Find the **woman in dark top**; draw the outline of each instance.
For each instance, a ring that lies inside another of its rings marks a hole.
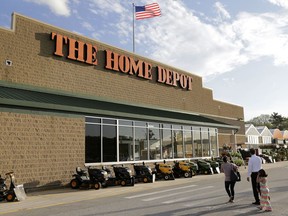
[[[236,172],[238,169],[238,168],[235,164],[228,162],[228,160],[227,156],[224,156],[223,158],[223,162],[224,162],[221,166],[221,172],[223,172],[225,176],[225,189],[229,197],[229,201],[227,202],[233,203],[234,201],[234,196],[235,194],[234,189],[236,181],[231,181],[230,178],[231,171],[232,169]]]

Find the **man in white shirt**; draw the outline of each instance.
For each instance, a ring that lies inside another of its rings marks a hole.
[[[260,201],[258,192],[260,191],[260,185],[256,181],[258,173],[259,170],[262,169],[262,161],[260,157],[255,155],[255,149],[251,148],[250,150],[251,156],[250,160],[249,158],[248,167],[247,180],[249,183],[250,179],[248,178],[252,177],[251,178],[253,193],[255,200],[256,201],[251,204],[260,205]]]

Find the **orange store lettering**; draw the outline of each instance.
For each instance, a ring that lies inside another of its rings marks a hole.
[[[55,50],[54,55],[62,57],[65,56],[69,59],[81,62],[92,65],[98,65],[97,53],[98,51],[97,46],[77,40],[52,32],[51,35],[51,40],[55,40]],[[150,63],[145,62],[141,60],[133,60],[135,58],[124,55],[119,54],[115,52],[109,50],[105,50],[106,58],[105,69],[120,72],[128,75],[132,75],[152,81],[153,75],[152,71],[153,67]],[[157,73],[157,82],[191,91],[192,89],[192,83],[193,79],[190,76],[166,69],[156,65],[155,69],[155,73]],[[64,46],[67,45],[67,53],[64,53]]]

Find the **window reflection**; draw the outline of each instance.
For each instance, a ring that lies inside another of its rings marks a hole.
[[[178,125],[164,124],[139,121],[108,119],[88,116],[85,120],[86,121],[85,142],[85,162],[90,163],[113,162],[126,161],[155,160],[179,158],[186,158],[214,156],[214,157],[218,156],[218,136],[216,128],[203,128],[186,125]]]
[[[135,130],[135,160],[148,160],[148,150],[147,133],[147,129],[145,128],[136,127]]]
[[[162,132],[163,136],[162,147],[162,158],[165,159],[173,158],[173,154],[172,141],[172,132],[170,128],[170,130],[166,129],[163,129]]]
[[[194,157],[202,157],[202,150],[201,137],[200,128],[193,128],[193,140],[194,138],[193,142],[194,140],[193,145],[195,154]]]
[[[113,162],[117,161],[117,141],[116,126],[103,125],[103,162]]]
[[[184,157],[183,148],[183,137],[182,130],[173,130],[173,138],[174,154],[174,158],[182,158]]]
[[[158,128],[154,129],[149,129],[149,155],[150,159],[161,159],[161,150],[160,129]]]
[[[192,158],[193,156],[193,147],[192,132],[191,130],[187,130],[187,132],[185,129],[184,134],[184,145],[185,151],[184,149],[185,155],[185,157],[188,158]]]
[[[101,162],[101,125],[91,124],[86,124],[85,139],[85,161],[86,163]]]
[[[134,160],[133,149],[133,127],[119,127],[119,160],[122,161],[132,161]]]
[[[201,128],[201,134],[202,142],[203,146],[202,144],[203,149],[202,156],[205,157],[210,156],[210,143],[209,139],[208,128]]]

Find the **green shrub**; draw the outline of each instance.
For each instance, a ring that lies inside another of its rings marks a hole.
[[[244,161],[241,159],[237,159],[232,162],[234,163],[238,166],[240,166],[244,165]]]

